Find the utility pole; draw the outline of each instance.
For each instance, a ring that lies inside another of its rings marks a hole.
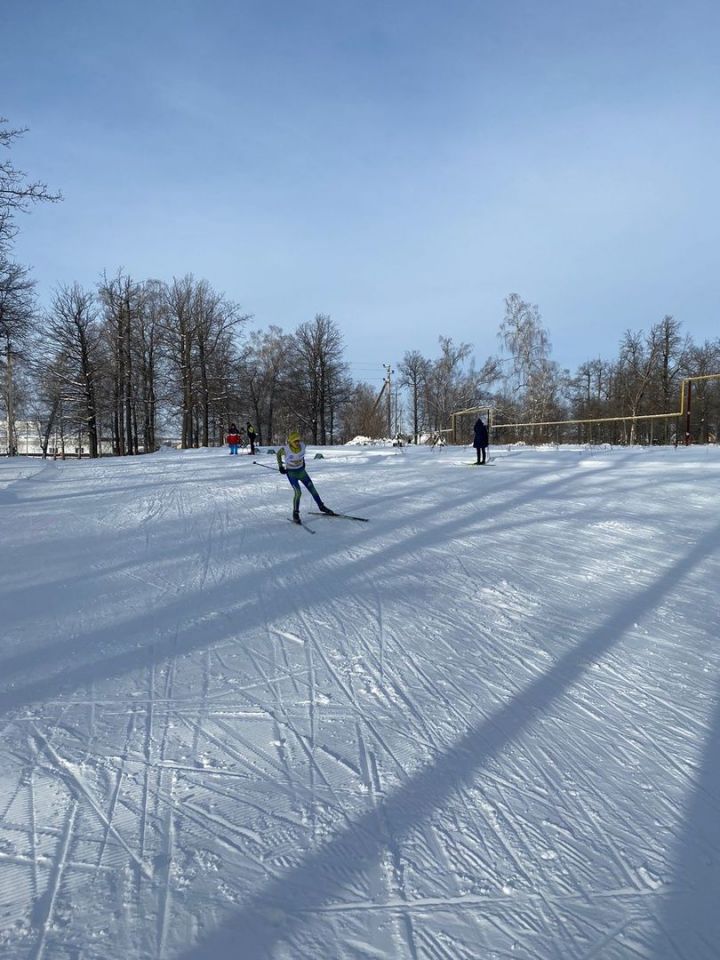
[[[383,364],[386,374],[384,384],[387,390],[387,400],[388,434],[388,438],[392,439],[392,404],[391,381],[391,376],[395,371],[392,369],[391,364]]]

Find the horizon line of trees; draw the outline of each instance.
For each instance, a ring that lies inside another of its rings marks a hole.
[[[405,352],[391,389],[389,373],[382,392],[351,377],[340,326],[322,312],[288,333],[276,326],[251,331],[251,316],[205,281],[190,274],[170,280],[135,280],[120,268],[113,276],[102,275],[92,290],[75,283],[58,286],[47,308],[39,309],[31,271],[13,259],[12,248],[17,231],[16,215],[36,202],[56,202],[62,197],[2,160],[0,166],[0,395],[8,456],[17,451],[16,422],[21,419],[39,424],[42,454],[69,436],[93,458],[110,449],[117,456],[156,450],[161,436],[175,435],[184,449],[222,444],[230,422],[253,421],[260,444],[276,443],[297,426],[314,445],[344,442],[356,436],[393,437],[401,433],[415,442],[448,429],[452,412],[473,407],[493,407],[493,423],[534,423],[522,431],[496,430],[498,440],[571,440],[575,442],[671,442],[679,426],[671,420],[644,421],[635,418],[676,410],[680,383],[687,377],[720,373],[720,339],[696,344],[677,319],[667,315],[645,332],[626,330],[614,360],[586,360],[573,375],[552,360],[550,336],[537,307],[511,292],[498,331],[498,351],[476,368],[472,345],[439,335],[439,355],[431,359],[412,349]],[[720,434],[720,381],[698,382],[693,399],[692,439],[704,443]],[[625,418],[621,421],[552,429],[538,425],[545,421]],[[8,148],[25,130],[6,130],[0,117],[0,147]],[[468,443],[472,434],[470,424],[459,439]]]
[[[15,421],[37,422],[42,453],[70,438],[92,458],[107,450],[118,456],[157,450],[161,437],[176,437],[182,449],[222,445],[229,423],[254,422],[260,445],[281,442],[289,429],[298,426],[312,444],[340,444],[356,436],[393,437],[400,434],[415,442],[447,429],[454,411],[481,406],[493,407],[493,423],[535,423],[524,430],[496,430],[495,441],[674,442],[679,426],[673,418],[643,421],[638,417],[677,411],[683,378],[720,373],[720,339],[696,344],[674,317],[666,316],[647,331],[625,331],[614,360],[587,360],[572,374],[552,361],[550,339],[537,308],[511,293],[498,332],[498,352],[476,368],[471,346],[440,335],[438,356],[429,359],[416,350],[407,350],[397,369],[393,390],[381,404],[377,389],[352,378],[339,325],[325,313],[287,333],[278,327],[250,330],[251,317],[205,281],[189,275],[167,282],[156,280],[137,281],[121,271],[102,276],[93,290],[74,283],[57,289],[47,310],[37,310],[30,272],[14,263],[7,268],[0,256],[0,334],[5,342],[0,368],[3,410],[9,449],[16,450]],[[708,380],[694,385],[692,439],[701,443],[716,439],[720,430],[720,380]],[[627,418],[621,421],[552,428],[539,425],[544,421],[604,419]],[[458,441],[469,442],[472,430],[468,421]]]
[[[615,359],[598,358],[581,363],[573,374],[552,360],[550,334],[542,322],[539,309],[512,292],[505,300],[505,314],[497,333],[499,353],[486,359],[477,375],[472,366],[463,373],[462,363],[470,357],[471,347],[465,343],[456,348],[448,338],[440,337],[441,358],[433,362],[421,357],[416,351],[407,352],[400,366],[400,383],[408,389],[407,415],[415,438],[423,432],[449,429],[451,412],[476,407],[491,408],[495,441],[622,443],[671,443],[684,436],[686,423],[679,424],[676,416],[658,417],[679,412],[681,383],[688,377],[719,377],[693,384],[690,441],[697,442],[717,441],[720,436],[720,338],[697,343],[682,330],[682,323],[668,314],[646,331],[628,329],[621,338]],[[461,419],[459,442],[469,442],[476,413]],[[591,423],[554,423],[580,420],[606,421]],[[501,428],[503,424],[527,424],[521,428]]]
[[[567,424],[554,427],[528,427],[521,431],[497,431],[506,440],[513,434],[522,440],[554,439],[573,442],[660,443],[676,442],[685,431],[685,423],[679,424],[676,417],[658,415],[677,413],[680,408],[680,387],[686,378],[720,374],[720,338],[696,343],[674,316],[666,315],[646,331],[627,329],[620,340],[615,359],[596,358],[581,363],[573,375],[551,360],[549,333],[542,325],[538,308],[512,293],[506,300],[505,316],[498,337],[508,356],[502,388],[497,395],[498,423],[574,420],[604,420],[609,422],[586,424]],[[720,432],[720,378],[693,383],[692,416],[689,440],[696,442],[716,441]]]

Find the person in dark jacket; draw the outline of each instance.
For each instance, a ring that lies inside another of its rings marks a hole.
[[[235,424],[230,424],[229,431],[226,440],[229,446],[230,455],[238,455],[238,449],[242,441],[241,436]]]
[[[256,433],[251,423],[247,421],[246,428],[246,432],[247,436],[250,446],[250,455],[255,455],[255,445]]]
[[[486,455],[489,437],[487,428],[482,418],[478,418],[474,426],[474,433],[473,446],[476,450],[477,456],[477,465],[486,465]]]

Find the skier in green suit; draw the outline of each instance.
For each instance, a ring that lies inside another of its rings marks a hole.
[[[293,513],[292,518],[295,523],[301,523],[299,512],[299,507],[301,495],[301,483],[307,488],[321,512],[327,515],[335,515],[333,511],[325,506],[305,468],[305,445],[298,430],[294,430],[289,433],[286,446],[280,448],[276,453],[279,472],[286,475],[293,489]]]

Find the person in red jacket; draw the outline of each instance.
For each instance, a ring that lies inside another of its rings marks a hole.
[[[230,424],[229,431],[226,440],[230,449],[230,455],[238,455],[238,449],[242,441],[241,436],[235,424]]]

